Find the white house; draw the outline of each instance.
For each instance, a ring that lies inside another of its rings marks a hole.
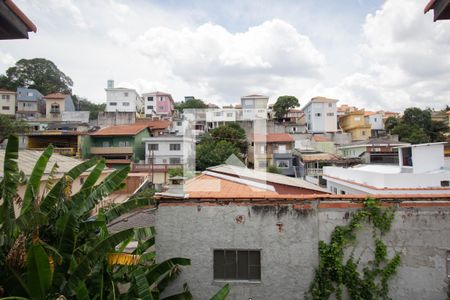
[[[146,138],[142,139],[145,144],[145,159],[147,164],[164,165],[185,165],[192,166],[195,159],[195,140],[184,136],[176,135],[166,135],[160,136]]]
[[[143,100],[141,96],[134,89],[126,88],[120,88],[122,87],[115,88],[113,80],[108,80],[108,86],[105,90],[106,92],[106,101],[107,103],[105,111],[108,112],[126,112],[143,113]]]
[[[216,109],[210,109],[206,110],[206,120],[207,128],[209,129],[213,129],[230,122],[234,122],[238,121],[241,117],[242,115],[242,111],[241,109],[229,108],[218,108]]]
[[[241,98],[242,116],[242,120],[268,119],[267,118],[268,111],[267,106],[269,99],[267,96],[259,95],[248,95]]]
[[[338,131],[337,124],[337,113],[336,104],[338,100],[321,97],[315,97],[310,100],[301,110],[304,114],[308,133],[315,133],[334,132]]]
[[[399,161],[399,165],[359,165],[351,168],[335,167],[323,167],[323,179],[327,180],[327,189],[336,194],[450,194],[450,169],[445,167],[444,158],[444,143],[431,143],[427,144],[406,145],[398,148]]]

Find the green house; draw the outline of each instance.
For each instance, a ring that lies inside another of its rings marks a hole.
[[[130,125],[122,125],[112,126],[101,129],[96,132],[92,133],[84,139],[82,147],[83,158],[89,158],[94,156],[105,157],[107,165],[114,167],[120,165],[128,164],[132,162],[138,162],[145,159],[145,145],[142,140],[144,138],[150,137],[151,133],[148,124],[134,124]]]

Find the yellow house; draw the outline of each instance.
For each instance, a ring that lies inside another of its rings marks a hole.
[[[59,121],[62,119],[62,113],[66,111],[75,111],[75,109],[71,96],[66,94],[58,93],[52,93],[44,97],[46,104],[46,119],[50,120]]]
[[[345,115],[340,117],[339,122],[341,129],[345,132],[349,132],[352,136],[352,140],[356,141],[369,139],[371,136],[371,124],[365,121],[365,113],[364,109],[360,110],[349,112]]]

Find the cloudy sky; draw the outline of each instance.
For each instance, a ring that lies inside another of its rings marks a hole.
[[[0,42],[0,72],[2,73],[18,59],[40,57],[49,59],[74,80],[74,92],[96,102],[106,101],[104,89],[107,79],[114,79],[117,86],[135,87],[139,92],[158,90],[172,93],[176,101],[182,100],[185,95],[191,95],[219,105],[239,102],[240,96],[252,93],[267,94],[273,103],[279,95],[296,95],[304,105],[311,97],[319,95],[339,99],[341,104],[346,103],[370,109],[385,109],[398,111],[411,106],[442,108],[450,102],[450,21],[433,23],[431,13],[424,15],[423,9],[428,0],[298,0],[256,1],[234,0],[162,0],[158,1],[140,0],[16,0],[17,5],[37,24],[38,32],[26,40]]]

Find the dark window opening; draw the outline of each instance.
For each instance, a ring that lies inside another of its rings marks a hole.
[[[260,250],[214,250],[214,279],[249,280],[261,280],[261,259]]]
[[[403,166],[413,166],[412,159],[412,149],[409,147],[405,148],[403,148],[401,149],[402,153],[402,162]]]

